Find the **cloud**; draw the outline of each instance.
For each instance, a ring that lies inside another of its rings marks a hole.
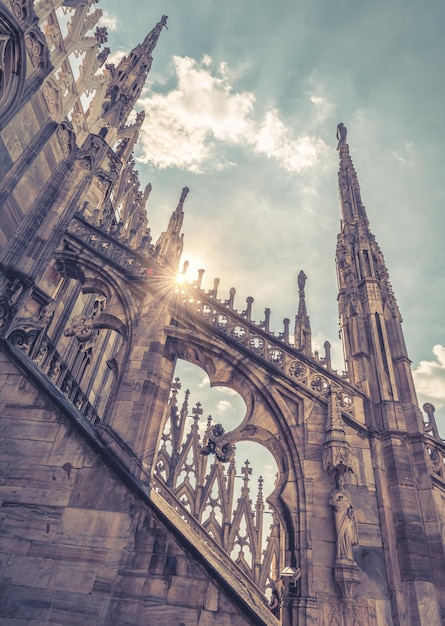
[[[117,66],[122,59],[123,57],[127,55],[129,51],[117,50],[117,51],[110,54],[107,59],[107,63],[109,64],[113,64]]]
[[[99,21],[100,25],[107,28],[109,30],[113,31],[117,30],[118,26],[118,21],[117,17],[112,15],[107,11],[105,10],[102,15]]]
[[[315,164],[326,146],[320,138],[307,135],[296,138],[280,117],[279,110],[270,108],[260,120],[255,119],[255,96],[251,91],[236,92],[229,81],[231,75],[226,64],[222,63],[214,69],[211,57],[205,55],[200,63],[188,57],[173,57],[173,63],[178,85],[166,93],[154,93],[138,101],[147,113],[141,135],[143,155],[138,158],[141,162],[150,163],[160,168],[179,167],[195,172],[201,172],[205,169],[222,169],[233,162],[223,153],[228,146],[243,146],[255,154],[274,159],[286,170],[298,172]]]
[[[217,409],[218,414],[223,413],[225,413],[229,411],[233,411],[234,408],[230,402],[226,400],[220,400],[217,405],[216,409]]]
[[[398,162],[403,165],[413,165],[414,161],[414,144],[411,142],[406,142],[403,146],[401,150],[395,151],[394,150],[393,155]]]
[[[255,151],[260,154],[263,154],[270,158],[274,157],[286,170],[299,172],[303,169],[315,165],[321,152],[327,147],[321,139],[311,136],[306,135],[295,139],[290,136],[291,132],[280,119],[278,111],[275,108],[267,112],[261,124],[252,138],[252,143]]]
[[[334,108],[332,104],[325,97],[318,95],[311,95],[310,100],[316,108],[317,118],[317,123],[322,123],[332,115]]]
[[[436,358],[430,361],[421,361],[413,373],[415,383],[421,406],[425,401],[432,402],[438,409],[445,405],[445,347],[439,344],[433,347],[432,351]]]

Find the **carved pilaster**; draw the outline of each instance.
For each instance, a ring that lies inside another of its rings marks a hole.
[[[345,430],[341,413],[338,395],[339,389],[331,385],[330,390],[328,410],[328,421],[323,448],[323,467],[330,475],[334,473],[342,474],[346,471],[352,471],[352,458],[349,444],[346,440]]]

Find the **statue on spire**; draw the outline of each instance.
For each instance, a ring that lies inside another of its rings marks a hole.
[[[300,292],[304,291],[307,278],[307,277],[302,269],[298,276],[298,284],[299,290]]]
[[[342,122],[337,125],[337,135],[338,143],[337,150],[339,150],[341,146],[345,146],[346,145],[347,135],[347,129]]]

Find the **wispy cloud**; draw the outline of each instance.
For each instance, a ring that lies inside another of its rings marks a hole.
[[[116,65],[117,66],[124,56],[128,54],[129,51],[118,50],[109,55],[107,59],[107,63]]]
[[[100,25],[107,28],[108,30],[113,31],[117,30],[118,26],[118,20],[116,16],[112,15],[107,11],[105,10],[99,21]]]
[[[445,405],[445,347],[437,343],[432,349],[435,359],[428,361],[421,361],[413,373],[416,387],[419,395],[420,405],[425,401],[432,402],[438,409]]]
[[[401,149],[393,152],[395,159],[402,165],[413,165],[414,161],[414,144],[411,142],[406,142]]]
[[[332,115],[334,108],[331,102],[325,97],[320,95],[312,94],[310,96],[310,100],[316,109],[317,117],[317,122],[322,123]]]
[[[146,110],[146,118],[142,132],[143,155],[139,160],[146,163],[151,163],[160,168],[181,167],[198,173],[206,169],[219,169],[231,162],[224,154],[224,145],[243,146],[258,155],[273,159],[286,170],[298,172],[315,164],[326,146],[320,138],[307,135],[297,137],[281,118],[278,109],[270,108],[260,121],[255,118],[255,95],[250,91],[237,92],[231,85],[229,68],[223,63],[215,68],[211,58],[207,55],[199,62],[187,57],[174,57],[173,61],[178,85],[167,93],[155,93],[138,102]]]

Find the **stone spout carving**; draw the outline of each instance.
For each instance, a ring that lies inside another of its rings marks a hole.
[[[220,424],[216,424],[209,430],[207,443],[201,450],[201,454],[205,455],[214,454],[219,461],[224,462],[230,461],[234,452],[234,446],[230,443],[233,441],[234,437],[233,433],[226,433],[222,425]]]

